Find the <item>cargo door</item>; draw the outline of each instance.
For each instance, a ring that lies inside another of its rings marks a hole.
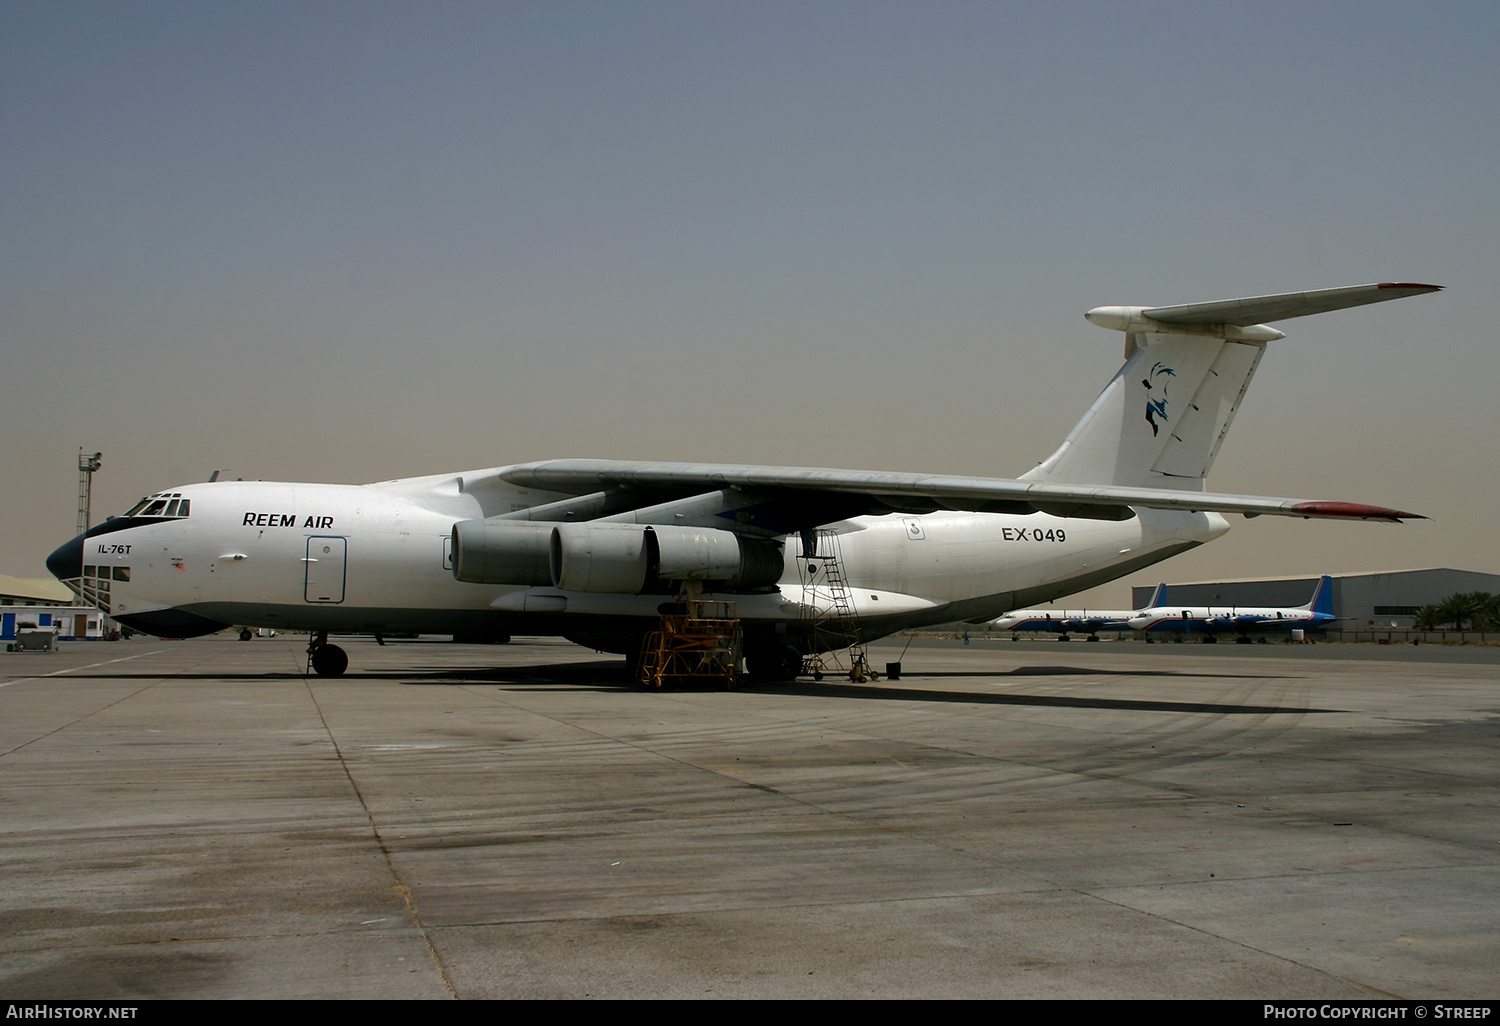
[[[346,538],[337,536],[312,536],[307,539],[306,554],[304,558],[304,596],[306,603],[335,604],[344,601],[346,570]]]

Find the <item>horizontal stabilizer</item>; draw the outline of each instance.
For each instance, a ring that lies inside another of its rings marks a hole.
[[[1146,308],[1140,311],[1145,318],[1169,324],[1222,324],[1245,326],[1327,312],[1397,299],[1441,290],[1441,286],[1411,283],[1378,283],[1330,289],[1203,303]]]
[[[1264,323],[1439,291],[1441,286],[1392,282],[1173,306],[1099,306],[1084,314],[1093,325],[1125,332],[1125,364],[1054,453],[1022,477],[1030,481],[1142,485],[1172,489],[1202,488],[1268,343],[1285,337],[1281,331]]]

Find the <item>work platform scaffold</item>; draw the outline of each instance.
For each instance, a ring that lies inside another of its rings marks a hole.
[[[660,630],[647,635],[642,648],[637,680],[652,691],[675,685],[685,686],[717,682],[730,689],[738,682],[742,651],[742,633],[735,602],[717,600],[689,599],[679,604],[681,612],[662,615]]]

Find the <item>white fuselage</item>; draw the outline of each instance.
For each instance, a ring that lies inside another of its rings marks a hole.
[[[1206,607],[1158,607],[1139,611],[1127,621],[1127,627],[1136,630],[1174,631],[1287,630],[1303,627],[1325,625],[1336,619],[1332,614],[1317,612],[1307,608],[1210,606]]]
[[[98,527],[83,542],[83,574],[113,577],[106,603],[117,618],[151,629],[168,610],[224,624],[312,631],[445,633],[492,630],[514,633],[584,634],[629,627],[656,617],[664,596],[566,592],[555,588],[463,583],[453,576],[450,536],[455,522],[528,509],[564,496],[506,485],[491,470],[358,486],[253,482],[221,482],[182,486],[171,493],[190,501],[190,516],[118,518]],[[850,601],[869,638],[907,627],[957,620],[986,620],[1027,601],[1043,601],[1107,581],[1214,538],[1228,528],[1218,514],[1142,509],[1125,521],[957,512],[852,518],[832,525]],[[826,549],[806,558],[799,536],[785,538],[785,570],[777,588],[732,596],[745,627],[794,631],[797,620],[831,604]]]
[[[1122,630],[1126,628],[1126,620],[1134,614],[1135,610],[1077,610],[1030,609],[1013,611],[987,625],[992,629],[1002,631],[1047,633],[1094,632],[1101,630]]]

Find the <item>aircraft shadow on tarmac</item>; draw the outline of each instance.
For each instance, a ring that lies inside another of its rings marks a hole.
[[[1280,679],[1238,674],[1189,674],[1170,671],[1146,674],[1052,666],[1022,668],[1000,673],[924,673],[904,675],[900,683],[857,684],[828,679],[817,683],[805,680],[747,686],[742,690],[771,689],[777,694],[919,702],[945,702],[988,705],[1107,709],[1241,715],[1300,714],[1336,711],[1314,708],[1203,702],[1093,698],[945,690],[922,687],[913,682],[937,677],[1098,676],[1206,677],[1246,679]],[[615,691],[637,687],[621,664],[591,662],[460,670],[445,668],[424,673],[400,675],[408,686],[435,686],[490,683],[508,685],[507,691],[552,690],[560,686],[581,690]],[[669,689],[681,692],[715,691],[718,687],[700,686]]]
[[[951,691],[838,683],[810,686],[800,683],[781,687],[782,693],[835,694],[844,697],[1007,706],[1071,708],[1083,709],[1193,713],[1220,715],[1255,715],[1324,713],[1338,711],[1329,709],[1203,702],[1115,699],[1097,697],[1053,696],[1014,693],[990,694],[961,691]]]
[[[1137,669],[1117,670],[1056,665],[1019,667],[1002,671],[991,670],[981,671],[903,671],[903,676],[926,678],[987,678],[1066,675],[1106,677],[1114,676],[1125,677],[1223,679],[1241,679],[1264,680],[1287,679],[1286,675],[1188,672],[1164,670],[1144,671]]]
[[[1184,673],[1167,670],[1148,673],[1039,665],[998,672],[956,672],[906,673],[900,682],[857,684],[835,680],[774,683],[741,688],[752,693],[759,687],[779,694],[911,702],[946,702],[979,705],[1095,709],[1234,715],[1308,714],[1339,711],[1330,709],[1206,702],[1118,699],[1107,698],[926,689],[915,682],[937,678],[1003,678],[1060,676],[1242,679],[1261,680],[1287,678],[1260,675]],[[508,691],[552,691],[560,688],[612,692],[636,688],[621,662],[589,661],[502,667],[436,667],[386,672],[351,672],[337,679],[339,683],[357,684],[362,681],[396,681],[413,687],[445,687],[488,684],[509,685]],[[87,674],[91,679],[140,680],[209,680],[227,682],[262,682],[304,679],[300,673],[273,672],[269,673]],[[721,691],[719,687],[695,686],[670,689],[681,692]]]

